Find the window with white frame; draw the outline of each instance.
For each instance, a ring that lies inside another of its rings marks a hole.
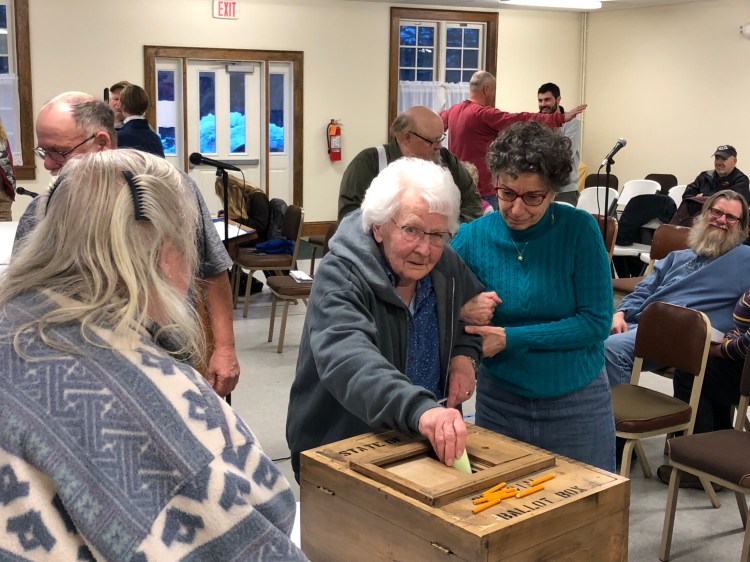
[[[468,83],[473,73],[480,69],[496,74],[498,14],[474,11],[438,10],[401,8],[391,8],[391,24],[389,86],[389,123],[397,113],[412,105],[423,105],[439,110],[465,98],[468,93]]]

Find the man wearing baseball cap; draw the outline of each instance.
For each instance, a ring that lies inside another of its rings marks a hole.
[[[719,145],[713,155],[714,159],[714,170],[701,172],[693,182],[687,186],[683,199],[699,196],[706,198],[721,190],[730,189],[739,193],[744,197],[746,201],[750,202],[750,181],[746,175],[736,168],[737,160],[737,151],[732,145]]]

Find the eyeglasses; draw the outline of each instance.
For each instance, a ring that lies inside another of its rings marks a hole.
[[[33,149],[37,156],[44,160],[48,156],[57,163],[63,163],[70,154],[87,142],[95,138],[96,132],[72,148],[64,151],[48,150],[38,146]]]
[[[714,207],[709,209],[709,213],[712,218],[717,219],[724,217],[727,224],[736,224],[740,221],[740,217],[724,212]]]
[[[440,138],[436,140],[432,140],[425,137],[413,131],[407,131],[422,140],[430,145],[440,145],[445,140],[446,136],[444,133]]]
[[[496,190],[499,199],[506,202],[514,202],[519,196],[526,205],[534,207],[541,205],[550,192],[549,190],[544,193],[534,192],[529,192],[522,194],[520,194],[509,188],[497,187]]]
[[[407,225],[401,226],[396,223],[392,218],[391,222],[401,231],[401,235],[404,240],[408,242],[421,241],[427,236],[431,245],[437,247],[441,247],[443,246],[452,239],[452,234],[448,232],[428,232],[416,227]]]

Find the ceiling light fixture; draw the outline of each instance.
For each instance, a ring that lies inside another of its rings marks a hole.
[[[509,5],[530,7],[549,8],[573,9],[580,10],[591,10],[600,9],[602,5],[601,1],[589,0],[499,0],[501,4]]]

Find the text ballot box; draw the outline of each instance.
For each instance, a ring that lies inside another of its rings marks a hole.
[[[313,562],[358,561],[561,561],[626,562],[628,541],[629,479],[537,448],[469,424],[467,449],[472,469],[471,475],[447,467],[436,459],[428,442],[420,436],[396,432],[370,433],[304,452],[301,457],[301,547]],[[535,479],[552,473],[556,476],[544,483],[544,489],[521,498],[511,497],[477,514],[472,499],[503,481],[522,492]]]

